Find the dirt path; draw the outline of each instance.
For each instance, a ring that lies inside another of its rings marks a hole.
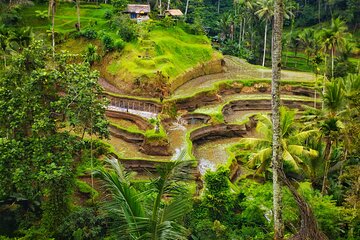
[[[236,57],[230,56],[225,56],[224,59],[226,63],[225,72],[221,73],[203,76],[193,79],[179,87],[179,88],[174,91],[173,97],[185,96],[193,94],[194,89],[199,89],[211,87],[215,83],[223,80],[232,79],[271,79],[271,69],[262,67],[257,65],[250,64],[244,60]],[[313,81],[314,77],[312,73],[299,72],[284,70],[282,72],[282,80],[305,81]]]
[[[98,83],[99,81],[99,84],[103,87],[105,91],[119,94],[124,94],[124,91],[121,90],[116,87],[110,83],[105,79],[103,78],[99,78]]]

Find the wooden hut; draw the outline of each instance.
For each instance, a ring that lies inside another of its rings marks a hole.
[[[137,22],[145,21],[149,19],[149,14],[151,10],[150,5],[136,4],[129,4],[128,3],[127,8],[123,13],[125,13],[129,14],[131,20],[137,20]]]

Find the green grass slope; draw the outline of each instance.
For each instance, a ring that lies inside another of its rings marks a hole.
[[[112,11],[112,5],[106,4],[101,4],[97,6],[93,4],[84,4],[80,6],[81,24],[82,28],[92,25],[94,30],[99,30],[108,29],[107,24],[107,20],[103,17],[107,11]],[[77,21],[76,9],[75,4],[61,2],[57,7],[55,15],[55,31],[60,33],[67,34],[71,32],[76,32],[75,25]],[[32,26],[34,33],[43,33],[47,30],[51,30],[51,19],[46,18],[42,19],[38,17],[36,11],[48,12],[48,8],[47,4],[38,4],[33,6],[23,8],[21,12],[23,25]]]
[[[115,85],[121,84],[119,80],[130,81],[137,79],[151,79],[155,77],[157,71],[160,71],[170,81],[184,72],[200,63],[206,62],[214,58],[220,57],[220,54],[213,51],[209,40],[204,36],[192,35],[185,32],[179,27],[166,28],[158,26],[151,30],[146,37],[135,42],[129,43],[121,53],[113,53],[108,56],[106,67],[101,70],[106,75],[113,75],[106,77],[113,80],[112,83]]]
[[[218,59],[222,57],[220,53],[214,51],[208,38],[203,35],[195,35],[185,32],[186,27],[183,23],[175,24],[175,26],[166,27],[159,21],[151,20],[145,23],[138,24],[138,39],[127,43],[122,51],[107,52],[102,50],[101,38],[105,34],[109,36],[115,41],[119,38],[116,29],[110,27],[109,21],[103,17],[108,12],[113,12],[112,6],[105,4],[96,5],[84,3],[80,6],[81,24],[82,29],[90,28],[98,33],[97,39],[93,40],[86,39],[82,37],[78,38],[73,38],[76,32],[75,25],[77,21],[76,8],[74,3],[61,3],[57,7],[55,18],[55,32],[62,35],[62,42],[56,46],[56,50],[67,50],[73,53],[82,53],[90,42],[98,47],[99,53],[103,55],[100,63],[94,67],[99,70],[102,77],[106,78],[110,83],[128,93],[141,94],[132,91],[135,89],[153,89],[170,84],[172,80],[198,65],[213,59]],[[23,25],[31,25],[35,34],[38,38],[42,36],[50,40],[51,19],[46,18],[42,19],[37,15],[36,11],[47,12],[47,4],[25,7],[22,11],[23,21]]]

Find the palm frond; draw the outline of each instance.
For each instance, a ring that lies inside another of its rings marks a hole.
[[[260,165],[264,162],[268,162],[269,163],[271,159],[272,151],[271,147],[267,147],[269,148],[265,148],[251,155],[247,164],[250,168],[254,168],[258,165]]]
[[[240,145],[247,149],[260,149],[264,147],[267,147],[271,145],[271,140],[267,139],[259,138],[242,138],[239,142]]]
[[[312,130],[302,131],[295,134],[289,139],[289,142],[303,142],[309,138],[313,136],[317,136],[320,133],[318,129],[314,129]]]
[[[283,152],[282,156],[283,160],[287,162],[289,164],[296,170],[300,169],[299,168],[298,164],[297,159],[296,159],[291,155],[289,151],[285,150],[283,150]]]

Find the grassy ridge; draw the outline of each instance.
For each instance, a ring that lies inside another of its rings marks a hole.
[[[111,74],[116,75],[119,79],[126,80],[132,80],[139,77],[148,78],[154,77],[157,71],[161,71],[164,76],[169,78],[170,82],[175,77],[186,71],[188,69],[200,63],[208,61],[212,58],[214,53],[207,37],[194,35],[186,33],[179,27],[164,28],[159,26],[149,32],[145,39],[127,44],[121,55],[113,53],[114,57],[110,60],[106,70]]]

